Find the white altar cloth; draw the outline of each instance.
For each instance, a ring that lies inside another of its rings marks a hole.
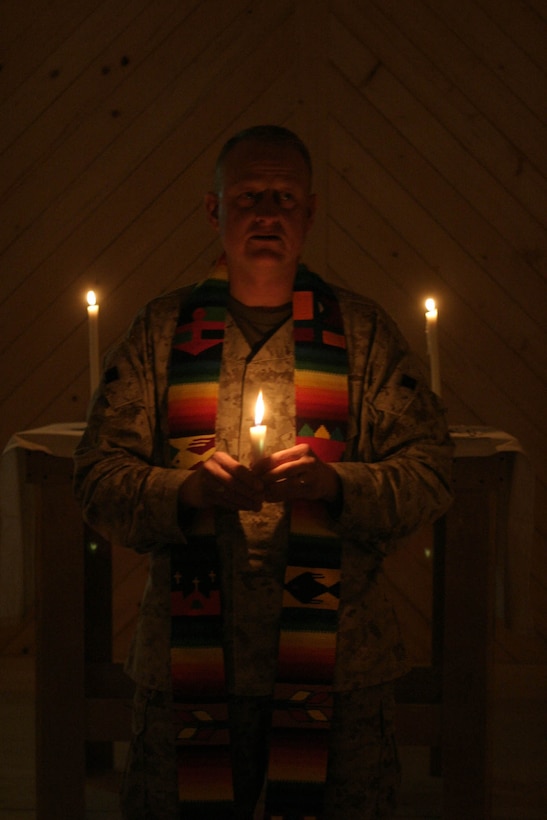
[[[0,618],[20,621],[33,607],[35,598],[34,579],[34,550],[35,540],[34,487],[26,481],[25,451],[38,450],[58,457],[71,458],[85,428],[85,422],[56,424],[16,433],[9,440],[0,459]]]

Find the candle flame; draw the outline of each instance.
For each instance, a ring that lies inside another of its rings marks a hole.
[[[255,410],[255,425],[257,426],[262,424],[264,413],[264,404],[262,391],[260,390],[256,401]]]
[[[93,306],[96,305],[96,296],[94,291],[90,290],[87,294],[87,302],[89,306]]]
[[[427,298],[425,302],[425,306],[428,312],[433,312],[436,308],[436,306],[435,299],[431,298]]]

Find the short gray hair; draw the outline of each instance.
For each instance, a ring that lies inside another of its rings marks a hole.
[[[312,165],[310,153],[306,145],[295,133],[284,127],[275,125],[258,125],[241,130],[226,141],[219,154],[215,166],[215,186],[217,193],[220,189],[222,171],[226,156],[235,146],[244,141],[256,141],[265,143],[290,145],[300,153],[305,162],[311,178],[312,174]]]

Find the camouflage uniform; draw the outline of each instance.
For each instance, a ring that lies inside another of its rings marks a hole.
[[[358,693],[394,680],[407,669],[397,620],[383,590],[381,563],[397,539],[439,515],[450,502],[449,477],[452,451],[443,414],[436,399],[425,384],[420,368],[392,321],[374,302],[335,287],[344,321],[349,357],[349,461],[334,464],[343,485],[343,508],[331,525],[343,541],[342,578],[334,685],[341,703],[350,698],[361,715],[367,713]],[[170,549],[184,549],[187,521],[180,520],[176,495],[188,473],[171,468],[168,440],[167,413],[168,363],[176,321],[188,288],[151,302],[136,320],[124,342],[108,356],[103,384],[95,397],[87,429],[76,454],[76,491],[88,522],[109,538],[139,551],[150,551],[150,574],[141,609],[139,625],[127,666],[140,691],[168,692],[170,685],[169,642],[170,608]],[[289,519],[282,504],[265,504],[261,513],[216,513],[219,547],[229,558],[224,591],[229,690],[232,695],[259,698],[270,694],[275,670],[277,630]],[[249,434],[257,391],[263,389],[268,410],[268,450],[273,451],[293,445],[295,437],[293,322],[286,322],[254,356],[236,324],[228,315],[219,385],[217,446],[247,464],[250,456]],[[341,805],[348,774],[333,768],[328,789],[329,801]],[[362,719],[363,726],[380,720],[390,748],[390,708],[384,705]],[[356,723],[352,717],[346,730],[337,722],[341,745],[332,733],[338,759]],[[360,808],[353,813],[328,814],[332,817],[383,817]]]

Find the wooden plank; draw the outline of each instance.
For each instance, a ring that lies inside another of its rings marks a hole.
[[[25,37],[29,37],[29,32],[33,23],[35,23],[44,6],[49,9],[51,4],[44,2],[44,0],[36,0],[26,3],[22,8],[18,0],[5,0],[2,7],[3,14],[2,25],[0,32],[0,48],[3,54],[7,54],[10,48],[14,48],[15,44],[19,45],[18,41]]]
[[[205,60],[214,64],[206,48],[208,42],[221,34],[237,12],[237,6],[222,6],[225,10],[215,22],[217,30],[207,30],[204,19],[194,14],[187,17],[188,5],[165,0],[162,10],[149,4],[128,30],[122,30],[117,38],[96,55],[88,68],[38,121],[25,138],[16,142],[17,153],[6,154],[2,175],[6,180],[16,173],[20,178],[8,193],[10,220],[2,234],[13,238],[15,225],[21,231],[32,224],[45,210],[55,206],[56,200],[73,196],[66,206],[68,226],[81,216],[80,201],[89,209],[99,196],[105,196],[150,153],[155,142],[162,139],[174,118],[181,113],[173,105],[173,96],[179,95],[188,107],[198,94]],[[181,48],[181,37],[188,38],[188,47]],[[142,117],[150,118],[146,128],[142,126]],[[29,157],[21,153],[28,144]],[[128,55],[128,64],[123,63],[123,55]],[[164,12],[157,23],[157,11]],[[91,190],[82,189],[84,182]]]
[[[441,69],[439,65],[420,50],[397,24],[382,13],[382,8],[367,2],[366,10],[349,0],[340,0],[336,5],[336,17],[354,37],[365,44],[376,57],[428,110],[433,112],[443,125],[465,149],[473,157],[543,226],[547,209],[547,189],[544,176],[530,163],[518,144],[507,138]],[[530,258],[534,258],[531,245]]]
[[[103,3],[90,10],[86,18],[80,20],[67,38],[48,54],[46,64],[41,66],[21,84],[17,91],[18,102],[15,107],[9,99],[4,106],[0,105],[0,114],[7,118],[0,139],[0,154],[7,155],[8,164],[2,168],[2,177],[4,182],[4,169],[9,167],[9,161],[12,154],[8,149],[23,135],[23,144],[29,144],[24,135],[30,132],[30,138],[36,142],[36,133],[42,137],[35,150],[47,149],[49,142],[49,131],[52,126],[56,134],[62,133],[65,127],[69,128],[76,109],[80,116],[85,106],[86,95],[80,99],[80,111],[75,105],[65,106],[64,99],[74,100],[83,75],[90,74],[89,69],[110,39],[127,26],[127,17],[138,13],[147,0],[126,1],[125,5],[119,4],[116,15],[108,4]],[[95,63],[93,74],[95,94],[101,89],[101,71]],[[8,120],[6,115],[9,107],[11,114]],[[47,112],[52,108],[51,117]]]
[[[32,0],[23,4],[12,0],[8,2],[2,1],[2,25],[0,32],[2,40],[2,59],[3,69],[1,73],[0,94],[0,105],[8,98],[18,96],[24,83],[32,74],[41,70],[47,77],[47,62],[49,55],[77,30],[97,8],[97,0],[82,0],[76,4],[68,0],[53,0],[47,3],[40,0]]]
[[[540,292],[541,278],[531,273],[528,266],[538,272],[545,271],[547,263],[537,258],[533,251],[545,245],[545,210],[547,206],[547,190],[544,179],[539,177],[529,195],[521,202],[515,183],[527,185],[521,177],[534,177],[533,168],[516,175],[514,145],[506,158],[497,149],[496,133],[491,127],[483,128],[483,119],[478,111],[469,110],[469,105],[459,114],[457,90],[438,80],[434,81],[436,68],[424,60],[396,28],[379,15],[364,16],[354,14],[355,6],[342,2],[339,16],[345,26],[333,21],[332,47],[334,58],[349,79],[442,174],[470,205],[478,208],[487,219],[488,244],[504,244],[504,238],[511,240],[514,249],[508,248],[503,254],[511,259],[511,269],[506,265],[507,283],[515,278],[513,268],[528,281],[520,291],[526,293],[528,284],[533,294]],[[375,61],[382,68],[374,73],[374,79],[368,83],[369,67]],[[497,258],[489,268],[493,272],[499,270]],[[493,235],[490,225],[496,227],[500,236]],[[487,263],[481,250],[480,260]],[[488,154],[483,151],[487,144]]]
[[[547,176],[547,160],[545,149],[547,130],[520,100],[510,94],[505,94],[501,83],[485,66],[476,59],[470,49],[422,3],[418,2],[409,5],[396,3],[392,0],[382,0],[381,7],[385,13],[438,67],[487,117],[499,131],[515,143],[543,175]]]
[[[526,54],[543,70],[545,70],[547,33],[547,22],[534,13],[529,4],[520,0],[474,0],[476,4],[480,5],[493,22],[503,30],[518,46]]]
[[[545,72],[546,65],[544,56],[543,67],[539,68],[498,26],[496,17],[487,16],[475,2],[468,3],[463,11],[450,0],[427,0],[428,9],[443,22],[489,70],[499,80],[500,94],[511,93],[527,107],[543,124],[547,123],[546,77]]]
[[[547,24],[547,10],[545,7],[545,3],[541,0],[527,0],[527,4],[530,8],[534,10],[538,21],[538,23]]]
[[[328,0],[300,0],[295,6],[295,35],[297,56],[296,73],[295,79],[297,84],[298,104],[296,115],[296,131],[307,145],[311,155],[314,168],[313,179],[313,189],[317,197],[319,207],[315,216],[314,229],[308,238],[306,246],[306,258],[310,267],[321,275],[325,273],[327,261],[326,223],[328,136],[326,125],[328,114],[328,100],[325,91],[326,87],[327,66]]]
[[[534,404],[545,375],[532,372],[530,362],[524,368],[522,356],[504,340],[498,320],[489,327],[486,322],[490,323],[489,311],[481,312],[480,307],[487,293],[494,307],[501,304],[512,325],[514,312],[501,290],[498,300],[492,301],[493,285],[480,267],[472,263],[453,237],[457,231],[459,241],[465,241],[463,226],[456,231],[456,215],[461,214],[462,204],[451,187],[446,185],[440,177],[433,174],[423,159],[401,142],[394,130],[382,122],[373,109],[367,109],[368,127],[359,134],[363,161],[346,172],[356,190],[369,191],[372,182],[363,170],[367,163],[375,169],[387,168],[410,195],[420,180],[423,189],[429,179],[431,201],[427,201],[427,209],[436,213],[424,214],[417,207],[407,226],[397,225],[400,232],[410,230],[414,240],[431,266],[436,267],[445,282],[449,283],[459,298],[459,302],[446,300],[446,314],[444,322],[447,332],[461,326],[462,316],[457,314],[458,305],[464,314],[469,336],[461,339],[462,347],[473,348],[473,358],[477,349],[476,345],[479,338],[482,364],[492,373],[508,397],[513,397],[518,406],[523,407],[541,429],[544,410]],[[348,84],[335,78],[336,116],[349,132],[353,127],[353,112],[359,104],[359,97]],[[498,367],[501,349],[503,350],[504,371]],[[417,232],[425,228],[429,236],[428,242]],[[347,220],[354,219],[351,210],[346,208]],[[525,325],[525,339],[528,340],[528,325]],[[409,163],[406,158],[410,155],[413,160]]]
[[[423,298],[432,293],[444,295],[444,283],[440,285],[432,273],[428,276],[427,263],[417,266],[412,264],[413,258],[412,248],[407,248],[401,237],[394,233],[390,236],[393,241],[389,246],[389,237],[377,237],[373,232],[379,225],[386,231],[387,227],[377,212],[361,200],[360,194],[349,186],[347,180],[336,179],[336,171],[332,171],[329,184],[331,192],[332,213],[329,223],[329,241],[331,269],[331,278],[344,286],[355,289],[378,302],[395,320],[413,349],[425,363],[426,344],[422,314]],[[397,272],[399,255],[409,266]],[[345,217],[348,213],[353,214],[348,225]],[[343,211],[338,207],[343,204]]]
[[[409,88],[408,71],[404,76],[404,84],[382,61],[382,68],[375,73],[373,80],[362,87],[362,91],[388,121],[395,124],[399,132],[450,184],[460,195],[471,213],[477,211],[480,216],[476,231],[480,238],[480,256],[474,255],[491,271],[497,264],[488,265],[483,252],[485,244],[500,246],[499,256],[511,259],[511,267],[506,266],[514,280],[521,276],[530,286],[530,292],[538,292],[542,282],[540,273],[547,273],[547,261],[525,257],[524,250],[546,247],[545,223],[536,222],[512,194],[495,179],[451,130],[451,124],[443,122],[438,113],[436,101],[430,101],[427,107],[416,98],[414,89]],[[345,55],[356,53],[355,38],[348,41],[349,33],[336,25],[333,40],[339,41],[335,52],[338,66]],[[362,48],[365,63],[373,59],[368,49]],[[528,293],[528,285],[523,283],[522,292]],[[444,96],[439,94],[438,98],[442,107]]]

